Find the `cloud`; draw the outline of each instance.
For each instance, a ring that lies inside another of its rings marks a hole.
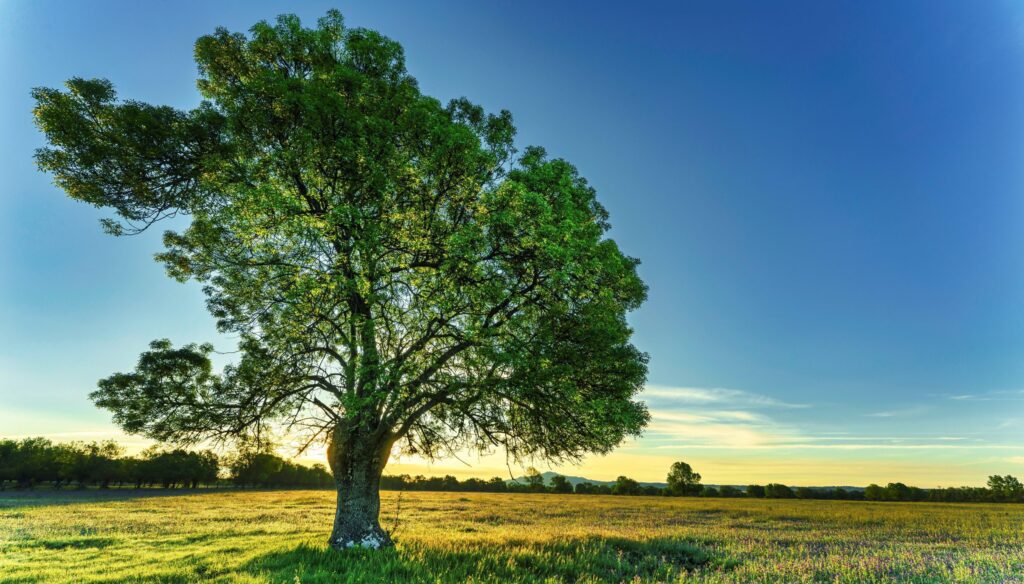
[[[865,415],[869,417],[883,418],[906,417],[919,415],[925,413],[931,409],[929,406],[917,406],[915,407],[895,410],[883,411],[866,414]]]
[[[790,403],[769,396],[736,389],[714,388],[648,386],[640,396],[647,401],[652,418],[638,449],[662,452],[674,450],[767,451],[901,451],[910,453],[920,451],[945,452],[976,452],[1002,450],[1011,453],[1024,451],[1024,445],[997,443],[950,433],[903,433],[890,431],[886,434],[875,434],[871,432],[830,431],[793,409],[809,408],[808,404]],[[895,419],[924,415],[937,409],[932,403],[863,414],[869,418]]]
[[[776,409],[807,408],[805,404],[787,403],[768,396],[740,390],[720,388],[648,386],[640,396],[648,402],[652,419],[644,435],[644,442],[654,448],[682,448],[698,445],[713,447],[741,448],[803,441],[797,428],[776,422],[764,411]]]
[[[668,400],[682,404],[727,404],[736,407],[809,408],[808,404],[787,403],[765,395],[740,390],[723,388],[677,387],[651,385],[646,387],[641,395],[645,398],[652,398],[656,401]]]
[[[949,400],[962,401],[1024,401],[1024,390],[993,390],[981,393],[969,394],[971,393],[957,394],[946,394],[941,396]]]
[[[785,443],[800,439],[799,434],[796,430],[778,424],[764,417],[752,414],[737,417],[735,412],[728,412],[725,417],[712,412],[705,414],[681,414],[674,412],[658,410],[651,410],[652,420],[643,436],[646,442],[656,448],[661,448],[670,443],[676,447],[683,447],[699,445],[736,448],[746,448],[758,446]]]
[[[738,410],[710,410],[699,414],[693,413],[684,413],[668,410],[654,409],[653,412],[657,419],[676,422],[699,423],[745,423],[760,422],[766,420],[763,415],[753,412]]]

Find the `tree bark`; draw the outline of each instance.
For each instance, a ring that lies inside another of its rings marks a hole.
[[[340,428],[334,431],[328,449],[328,459],[337,487],[337,507],[332,531],[328,544],[338,550],[357,546],[374,549],[393,546],[393,542],[388,533],[379,524],[380,502],[379,489],[381,476],[388,459],[393,442],[360,432]]]

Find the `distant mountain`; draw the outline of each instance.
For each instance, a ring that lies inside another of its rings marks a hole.
[[[562,475],[574,486],[580,483],[588,482],[597,485],[604,485],[611,486],[615,484],[615,481],[604,481],[569,475]],[[815,486],[810,489],[832,489],[841,488],[848,491],[863,491],[865,487],[847,486]],[[540,473],[546,485],[551,485],[552,478],[560,474],[550,471]],[[668,484],[664,482],[638,482],[642,486],[652,486],[660,488],[665,488]],[[512,483],[527,484],[526,475],[507,480],[506,483]],[[731,486],[741,490],[745,490],[747,485],[725,485],[709,484],[705,486],[718,488],[722,486]]]
[[[567,475],[562,475],[574,486],[580,483],[588,482],[597,485],[605,485],[610,486],[615,484],[615,481],[605,481],[590,479],[582,477]],[[550,485],[553,477],[559,475],[559,473],[549,471],[541,473],[546,485]],[[667,486],[665,482],[640,482],[640,486],[653,486],[663,488]],[[515,483],[526,484],[527,480],[526,476],[522,476],[506,481],[506,483]]]

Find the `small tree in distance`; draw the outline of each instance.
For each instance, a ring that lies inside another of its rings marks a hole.
[[[557,493],[573,493],[573,487],[566,477],[559,475],[554,475],[551,480],[552,485],[551,486],[552,492]]]
[[[670,494],[676,496],[694,496],[702,493],[701,478],[701,474],[694,472],[688,463],[680,461],[673,464],[667,477],[667,489]]]
[[[992,491],[993,497],[996,501],[1002,501],[1007,502],[1018,501],[1024,498],[1024,485],[1016,478],[1010,475],[1001,476],[997,475],[993,475],[988,478],[987,484],[988,488]]]
[[[530,467],[525,475],[527,490],[531,492],[546,492],[545,482],[543,476],[536,468]]]
[[[777,483],[770,483],[765,486],[765,497],[770,498],[778,498],[782,499],[795,498],[795,494],[793,490],[786,485]]]
[[[611,489],[611,494],[616,495],[640,495],[642,491],[638,481],[625,476],[619,476]]]

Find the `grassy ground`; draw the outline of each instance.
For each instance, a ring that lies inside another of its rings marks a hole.
[[[333,494],[325,491],[286,491],[278,492],[215,492],[176,496],[122,496],[82,493],[18,496],[0,493],[0,582],[376,582],[853,582],[1024,582],[1024,505],[974,505],[626,497],[433,493],[402,494],[395,550],[331,552],[324,545],[333,511]],[[384,524],[393,528],[398,493],[384,493]]]

